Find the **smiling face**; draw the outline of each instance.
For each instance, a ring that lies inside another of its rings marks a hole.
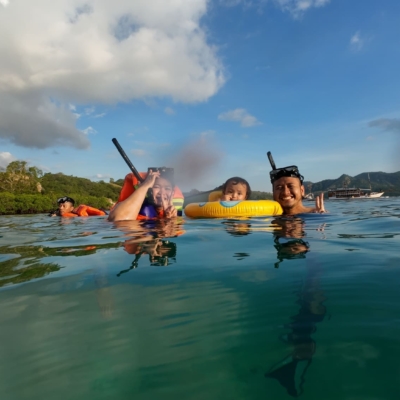
[[[245,184],[239,183],[229,182],[227,185],[225,190],[221,198],[222,201],[234,201],[245,200],[246,198],[247,188]]]
[[[173,186],[170,181],[164,178],[160,177],[156,178],[156,179],[152,189],[153,189],[153,195],[155,203],[158,206],[163,206],[163,202],[170,202],[172,197],[173,191]]]
[[[280,203],[286,214],[290,213],[294,213],[303,207],[302,203],[302,199],[304,194],[304,187],[298,178],[290,177],[283,177],[273,182],[273,196],[274,200]]]

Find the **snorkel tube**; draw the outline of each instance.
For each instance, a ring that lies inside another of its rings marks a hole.
[[[140,175],[139,173],[133,165],[124,151],[116,138],[113,138],[112,141],[116,147],[122,157],[125,161],[128,166],[136,178],[141,184],[144,180]]]
[[[272,169],[275,170],[277,169],[275,164],[274,160],[270,151],[268,151],[267,154],[267,156],[271,165]]]

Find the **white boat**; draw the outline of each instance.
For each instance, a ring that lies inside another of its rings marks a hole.
[[[333,200],[337,200],[360,199],[374,199],[379,198],[383,196],[384,192],[373,192],[372,189],[369,173],[368,174],[368,178],[370,189],[350,188],[344,188],[332,189],[328,190],[328,199]]]
[[[333,189],[328,190],[328,200],[339,200],[360,199],[373,199],[380,198],[385,192],[374,192],[370,189],[350,188],[339,188]]]

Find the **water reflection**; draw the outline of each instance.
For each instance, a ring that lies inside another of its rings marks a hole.
[[[115,224],[118,229],[122,230],[129,239],[124,241],[123,246],[126,252],[135,256],[129,268],[120,271],[117,275],[118,277],[139,266],[139,261],[142,255],[149,255],[150,266],[167,266],[176,262],[177,244],[165,238],[182,236],[185,232],[183,229],[183,218],[178,219],[146,221],[122,221]]]
[[[142,254],[148,254],[150,258],[150,264],[156,266],[166,266],[176,261],[176,244],[165,238],[176,237],[184,234],[182,218],[170,220],[146,221],[126,221],[112,225],[114,229],[108,229],[111,225],[107,223],[106,236],[103,228],[101,232],[94,228],[99,228],[95,220],[91,230],[86,224],[74,223],[68,231],[58,229],[60,224],[55,228],[51,226],[46,226],[39,232],[44,240],[37,240],[41,237],[35,230],[34,223],[27,233],[21,236],[21,244],[9,243],[0,247],[0,287],[28,282],[34,279],[42,278],[72,264],[63,262],[63,257],[82,257],[93,256],[97,253],[105,252],[110,249],[117,249],[122,247],[130,254],[135,254],[135,259],[128,270],[120,271],[125,272],[136,267]],[[36,243],[28,244],[22,242],[32,236],[37,239]],[[91,268],[91,263],[93,259],[89,257],[90,262],[86,263],[73,262],[74,265],[84,264]],[[107,242],[103,239],[113,239]],[[96,265],[93,269],[99,269]]]
[[[252,226],[250,222],[245,222],[241,220],[224,220],[222,223],[227,233],[235,237],[248,235],[251,234],[252,228]]]
[[[323,304],[326,298],[320,286],[321,266],[315,259],[308,258],[306,264],[307,271],[304,279],[295,293],[296,297],[296,302],[300,307],[298,313],[290,318],[290,322],[284,326],[290,331],[279,338],[293,347],[292,352],[270,368],[264,377],[276,379],[286,390],[289,395],[297,397],[303,393],[306,373],[311,364],[313,356],[316,350],[316,341],[310,336],[316,332],[316,324],[324,319],[326,312],[326,308]],[[299,218],[287,219],[282,218],[273,221],[274,226],[279,227],[274,234],[274,246],[277,251],[278,262],[274,263],[277,269],[283,261],[304,258],[310,249],[309,243],[304,240],[305,234],[304,221]]]
[[[167,266],[177,261],[176,260],[177,245],[175,243],[168,240],[155,239],[139,243],[135,240],[128,240],[124,242],[124,248],[127,253],[136,255],[130,267],[127,269],[121,271],[116,275],[118,276],[138,267],[141,256],[145,254],[149,255],[150,266]]]

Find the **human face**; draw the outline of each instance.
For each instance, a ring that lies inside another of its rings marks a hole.
[[[60,202],[58,207],[60,215],[62,215],[66,213],[70,213],[73,211],[74,207],[74,205],[70,202],[66,201],[66,202],[61,203]]]
[[[290,177],[283,177],[274,182],[273,187],[273,197],[275,201],[279,202],[284,210],[289,210],[296,211],[296,208],[302,207],[302,200],[304,193],[304,187],[298,178]]]
[[[171,182],[166,179],[161,177],[157,177],[153,186],[153,195],[156,205],[161,206],[166,202],[170,202],[172,197],[173,191],[173,187],[171,183]]]
[[[233,182],[229,182],[221,198],[222,201],[233,201],[246,200],[247,186],[241,183],[234,184]]]

